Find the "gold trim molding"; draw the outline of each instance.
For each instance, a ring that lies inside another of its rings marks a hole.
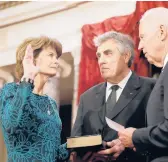
[[[16,6],[21,4],[29,2],[30,1],[0,1],[0,10],[2,10]]]

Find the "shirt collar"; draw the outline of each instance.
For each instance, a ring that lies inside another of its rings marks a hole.
[[[165,56],[163,68],[163,70],[165,66],[168,61],[168,54]]]
[[[119,87],[119,88],[124,89],[125,86],[129,79],[132,74],[132,71],[130,70],[127,76],[117,84]],[[108,82],[107,83],[107,90],[108,90],[112,87],[110,86],[116,85]]]

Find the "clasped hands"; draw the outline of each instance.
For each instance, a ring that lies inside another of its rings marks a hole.
[[[135,152],[136,151],[134,145],[133,146],[132,136],[134,132],[137,129],[133,128],[125,128],[127,129],[123,129],[123,130],[118,132],[118,134],[119,138],[112,141],[106,143],[107,147],[110,147],[106,149],[98,152],[98,154],[107,155],[112,154],[112,157],[114,160],[118,158],[120,154],[124,151],[126,147],[132,148]]]

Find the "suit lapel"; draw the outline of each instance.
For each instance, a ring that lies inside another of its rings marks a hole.
[[[140,80],[139,82],[140,78],[134,73],[133,73],[127,83],[118,100],[116,104],[111,112],[111,114],[109,115],[111,119],[112,119],[122,111],[133,99],[139,92],[140,90]]]
[[[98,117],[100,120],[103,125],[105,121],[104,119],[106,118],[104,118],[105,116],[105,108],[104,104],[105,106],[104,102],[105,104],[105,99],[106,87],[106,83],[103,83],[99,89],[97,89],[96,94],[96,101],[92,101],[95,102],[95,106],[97,109]]]

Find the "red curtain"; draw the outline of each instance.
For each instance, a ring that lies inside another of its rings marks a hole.
[[[123,33],[128,34],[132,37],[135,42],[135,54],[136,52],[134,63],[131,68],[132,70],[136,71],[136,73],[142,76],[149,76],[149,70],[147,61],[141,57],[140,58],[140,53],[137,48],[138,48],[139,39],[138,36],[138,22],[145,11],[152,8],[159,7],[167,7],[168,9],[168,2],[154,1],[139,1],[137,2],[136,3],[136,9],[133,13],[129,15],[110,18],[100,23],[83,25],[82,30],[82,42],[81,55],[81,59],[79,71],[79,75],[78,96],[78,101],[80,96],[84,91],[85,91],[91,87],[103,81],[103,80],[100,75],[99,69],[96,57],[96,49],[93,42],[94,37],[95,37],[105,32],[113,30],[118,32],[122,32]]]

